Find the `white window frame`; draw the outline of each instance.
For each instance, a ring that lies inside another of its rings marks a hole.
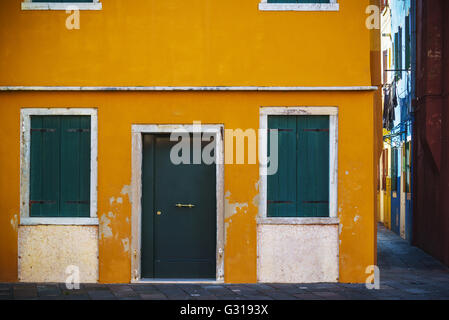
[[[337,0],[330,0],[330,3],[268,3],[268,0],[261,0],[261,3],[259,3],[259,10],[262,11],[339,11],[339,5]]]
[[[258,224],[339,224],[337,208],[338,176],[338,107],[327,107],[301,106],[299,107],[261,107],[260,112],[260,126],[261,132],[259,136],[260,156],[261,159],[260,164],[260,196]],[[297,116],[320,115],[329,115],[329,212],[329,217],[290,217],[286,218],[280,217],[267,217],[267,185],[268,179],[266,174],[265,174],[268,154],[268,115],[286,115]]]
[[[91,3],[63,2],[56,3],[54,2],[33,2],[33,0],[24,0],[21,4],[21,9],[24,10],[73,10],[74,6],[79,10],[102,10],[102,4],[99,0],[95,0]]]
[[[20,160],[20,225],[98,225],[97,206],[97,174],[98,134],[97,109],[93,108],[23,108],[21,111]],[[85,115],[91,117],[91,132],[90,177],[90,217],[30,217],[29,203],[30,195],[30,155],[31,143],[31,116],[49,116],[52,115],[56,116],[71,115]]]

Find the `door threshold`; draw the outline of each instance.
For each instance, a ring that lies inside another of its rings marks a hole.
[[[139,283],[158,284],[223,284],[225,280],[207,279],[157,279],[147,278],[143,278],[139,280],[137,280],[133,283]]]

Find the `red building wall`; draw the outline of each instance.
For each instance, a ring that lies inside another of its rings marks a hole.
[[[417,72],[414,139],[414,205],[413,244],[420,247],[449,266],[449,102],[448,98],[449,80],[449,18],[449,0],[417,0]]]

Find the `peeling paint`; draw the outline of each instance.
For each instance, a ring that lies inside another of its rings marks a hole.
[[[259,179],[255,184],[256,191],[259,191],[260,189],[260,184],[261,180]]]
[[[121,191],[122,196],[123,195],[127,195],[130,202],[131,202],[132,196],[132,190],[130,185],[124,185]]]
[[[243,208],[248,208],[248,203],[243,203],[233,202],[232,204],[230,200],[231,194],[228,190],[225,195],[225,219],[229,219],[231,217],[239,211],[243,211],[245,214],[248,210]]]
[[[252,202],[254,206],[258,208],[259,206],[260,198],[260,194],[258,194],[253,198]]]
[[[113,205],[114,203],[114,202],[118,204],[122,204],[123,202],[123,198],[121,197],[116,197],[118,198],[113,197],[112,196],[109,200],[110,205]],[[123,193],[123,188],[122,191]]]
[[[113,214],[110,212],[107,217],[106,213],[102,215],[99,222],[100,224],[100,239],[109,238],[110,238],[113,236],[111,227],[110,226],[111,221],[108,217],[108,216],[113,217]]]
[[[354,218],[354,222],[357,222],[360,218],[359,214],[358,216],[357,214]]]
[[[130,248],[130,245],[129,238],[125,238],[121,240],[123,246],[124,252],[129,252]]]
[[[11,225],[15,232],[16,231],[18,230],[18,216],[16,213],[10,221]]]

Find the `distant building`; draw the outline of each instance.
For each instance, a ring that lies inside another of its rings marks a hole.
[[[411,155],[413,136],[412,132],[414,117],[413,119],[412,103],[414,96],[415,70],[414,65],[414,45],[415,41],[414,22],[415,6],[413,0],[392,0],[384,2],[385,6],[382,17],[383,86],[384,108],[383,116],[384,131],[384,149],[381,160],[380,180],[381,184],[381,203],[382,211],[380,215],[381,221],[399,235],[410,242],[412,241],[413,220],[412,199],[412,168],[413,164]]]
[[[449,266],[449,102],[449,0],[417,0],[417,64],[416,101],[414,107],[416,121],[413,153],[414,171],[414,216],[413,243],[439,259]]]

